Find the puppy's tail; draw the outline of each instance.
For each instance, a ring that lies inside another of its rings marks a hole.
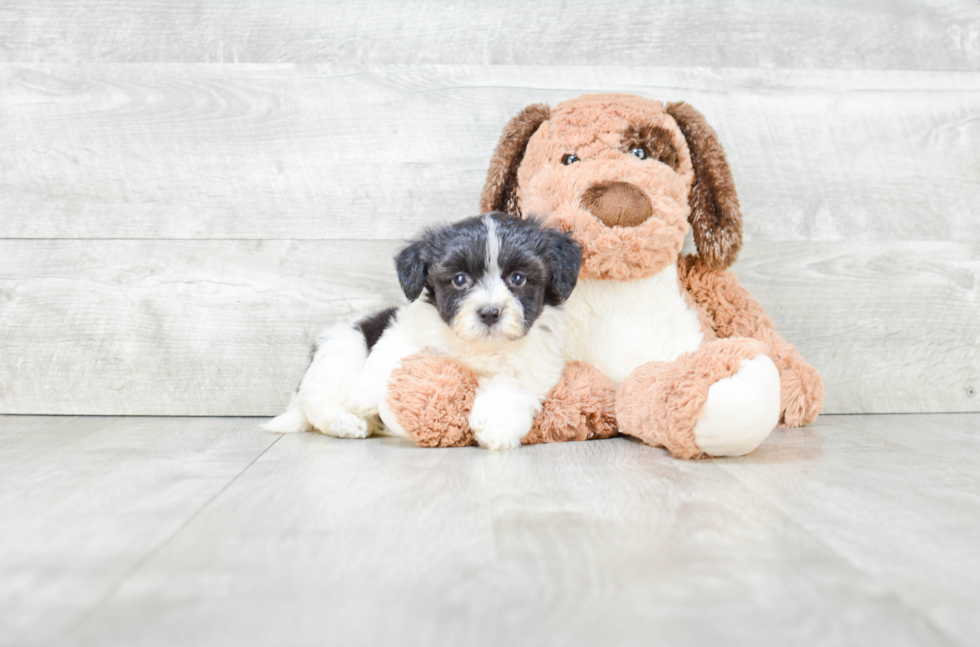
[[[297,408],[289,408],[287,411],[262,425],[262,429],[277,433],[291,433],[300,432],[308,430],[310,426],[305,416],[301,410]]]

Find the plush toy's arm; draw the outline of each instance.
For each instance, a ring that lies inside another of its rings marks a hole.
[[[464,446],[477,444],[469,423],[478,387],[477,378],[472,372],[454,359],[420,354],[403,359],[400,366],[391,374],[387,394],[388,411],[398,419],[399,426],[419,445],[434,447]],[[610,380],[593,366],[570,361],[559,381],[546,397],[529,433],[521,441],[523,445],[609,437],[616,434],[615,407],[616,388]]]
[[[769,347],[769,355],[779,369],[781,381],[781,408],[780,425],[792,427],[810,424],[815,420],[822,407],[824,396],[823,382],[818,372],[801,358],[798,352],[776,332],[774,325],[761,306],[740,283],[733,271],[711,269],[691,255],[681,258],[678,267],[680,281],[697,304],[702,321],[708,323],[719,338],[748,337],[765,342]]]

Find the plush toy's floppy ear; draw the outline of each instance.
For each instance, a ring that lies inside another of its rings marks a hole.
[[[425,241],[416,241],[400,251],[396,257],[395,261],[398,278],[401,288],[408,299],[412,302],[419,297],[425,285],[427,269],[422,257]]]
[[[552,255],[550,270],[551,274],[545,297],[546,303],[550,305],[558,305],[567,300],[575,287],[581,266],[582,259],[581,248],[571,235],[557,230],[546,230],[549,236]]]
[[[528,141],[541,124],[550,117],[550,108],[544,104],[534,104],[525,108],[506,125],[493,154],[487,176],[486,182],[481,195],[480,206],[481,213],[500,211],[517,216],[521,216],[517,203],[517,170],[523,158]]]
[[[691,214],[689,218],[699,256],[711,267],[717,269],[727,268],[735,262],[742,243],[742,218],[731,172],[723,149],[714,131],[699,112],[685,102],[667,104],[665,111],[672,116],[687,140],[695,173],[695,180],[690,195]]]

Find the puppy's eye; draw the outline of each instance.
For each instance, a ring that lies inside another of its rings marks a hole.
[[[510,284],[516,287],[522,286],[526,281],[526,277],[519,273],[515,273],[510,276],[509,280]]]
[[[569,165],[580,160],[574,153],[570,153],[565,155],[562,159],[562,163],[565,165]]]
[[[462,287],[466,285],[468,281],[468,276],[464,273],[460,273],[455,275],[452,280],[453,284],[457,287]]]
[[[646,149],[642,147],[635,147],[630,150],[630,154],[634,155],[641,160],[647,159],[648,153]]]

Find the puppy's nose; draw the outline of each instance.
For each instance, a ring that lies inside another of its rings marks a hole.
[[[581,199],[583,206],[602,222],[608,226],[632,227],[641,224],[651,216],[653,211],[651,202],[641,190],[632,184],[621,182],[604,182],[593,185],[585,191]]]
[[[482,322],[487,326],[491,326],[499,320],[501,311],[499,307],[493,306],[485,306],[479,309],[478,314]]]

